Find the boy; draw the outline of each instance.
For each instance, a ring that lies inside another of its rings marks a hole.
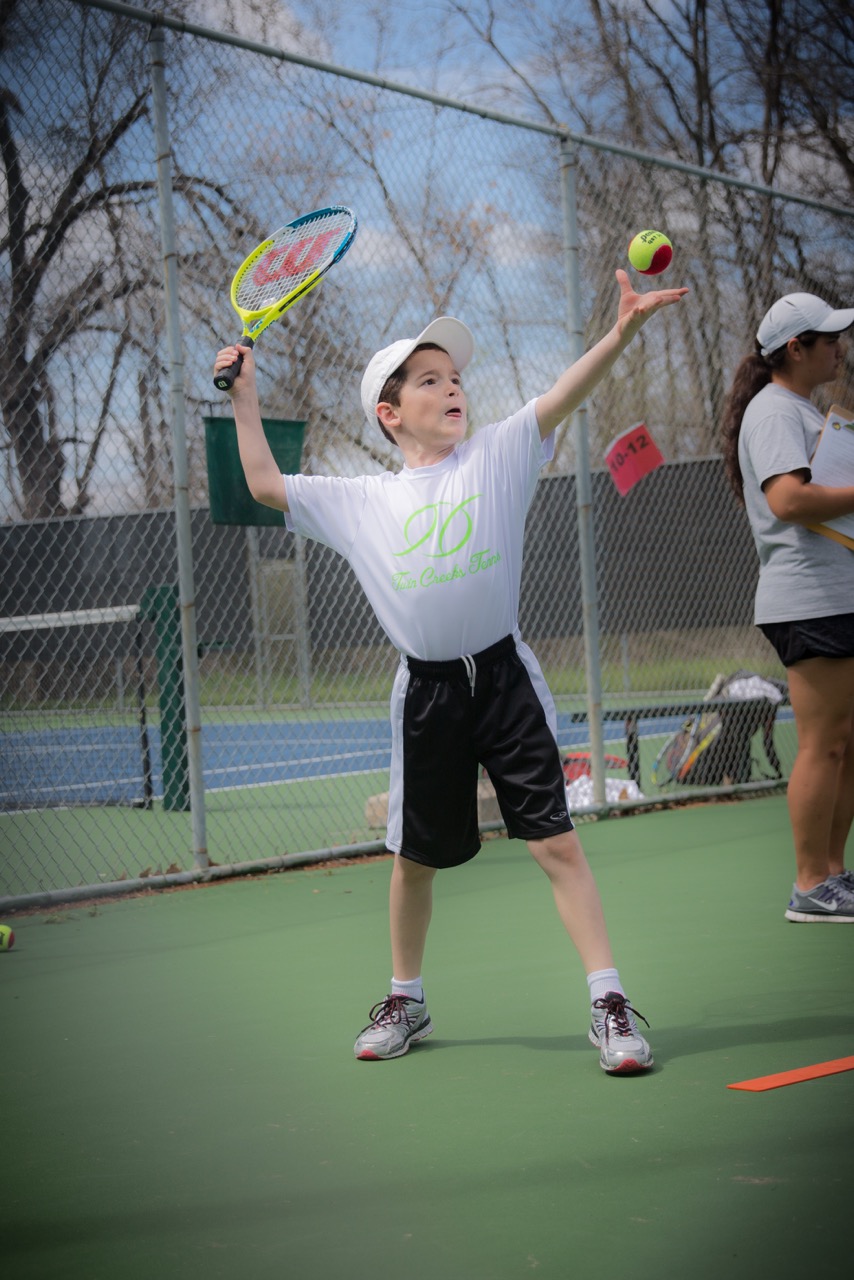
[[[560,376],[552,388],[504,421],[484,428],[466,440],[466,400],[460,375],[474,353],[473,337],[462,323],[446,316],[433,321],[417,338],[397,341],[372,357],[361,384],[365,417],[400,448],[404,465],[399,473],[349,479],[280,475],[263,434],[250,349],[230,346],[216,356],[217,373],[242,353],[245,362],[231,394],[246,481],[255,499],[285,512],[288,528],[326,543],[347,557],[391,642],[401,654],[391,697],[392,748],[387,847],[395,855],[390,884],[391,992],[373,1008],[354,1048],[358,1060],[397,1058],[433,1031],[421,978],[436,870],[465,862],[479,851],[475,784],[482,764],[494,786],[509,837],[523,839],[551,882],[557,909],[586,969],[591,1002],[590,1038],[607,1073],[643,1072],[654,1064],[650,1046],[640,1033],[614,964],[598,891],[568,812],[553,702],[533,653],[522,641],[517,620],[525,519],[540,468],[553,457],[553,431],[594,389],[647,319],[660,308],[680,301],[686,288],[635,294],[624,271],[616,271],[621,297],[613,330]]]

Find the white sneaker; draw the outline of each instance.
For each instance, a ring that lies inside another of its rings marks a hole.
[[[372,1008],[369,1015],[371,1021],[358,1036],[355,1046],[355,1057],[360,1060],[384,1060],[401,1056],[407,1052],[411,1044],[416,1043],[432,1033],[433,1027],[425,1002],[404,995],[390,994]]]
[[[591,1025],[589,1036],[591,1043],[600,1049],[600,1065],[605,1072],[627,1074],[645,1071],[653,1066],[653,1057],[649,1044],[639,1032],[635,1020],[635,1015],[648,1024],[644,1016],[632,1007],[624,995],[616,992],[607,992],[605,996],[593,1002],[591,1010]]]

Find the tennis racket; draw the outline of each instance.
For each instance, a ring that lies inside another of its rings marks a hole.
[[[231,284],[231,302],[244,326],[240,344],[252,347],[263,330],[315,287],[332,265],[340,260],[354,241],[358,224],[353,210],[343,206],[331,206],[302,216],[280,228],[255,248],[238,269]],[[216,374],[213,384],[220,390],[229,391],[242,366],[243,356],[239,355],[234,364]]]

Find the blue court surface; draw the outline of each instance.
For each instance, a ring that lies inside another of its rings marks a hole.
[[[207,790],[218,791],[389,770],[391,733],[387,716],[373,718],[285,721],[206,722],[202,733],[204,778]],[[51,804],[133,803],[143,794],[142,754],[137,726],[70,727],[0,734],[0,809]],[[558,737],[562,748],[573,749],[588,744],[588,726],[573,722],[568,712],[558,716]],[[153,795],[163,795],[161,740],[157,727],[148,728]],[[683,721],[676,716],[641,720],[638,733],[644,737],[664,736],[675,731]],[[605,740],[617,744],[625,741],[622,724],[605,723]]]

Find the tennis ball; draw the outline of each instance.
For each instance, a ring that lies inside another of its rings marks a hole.
[[[0,951],[6,951],[11,950],[14,944],[14,933],[10,927],[6,925],[0,925]]]
[[[629,245],[628,257],[631,264],[639,273],[647,275],[657,275],[664,271],[670,264],[673,252],[672,245],[667,236],[657,230],[642,230],[634,236]]]

